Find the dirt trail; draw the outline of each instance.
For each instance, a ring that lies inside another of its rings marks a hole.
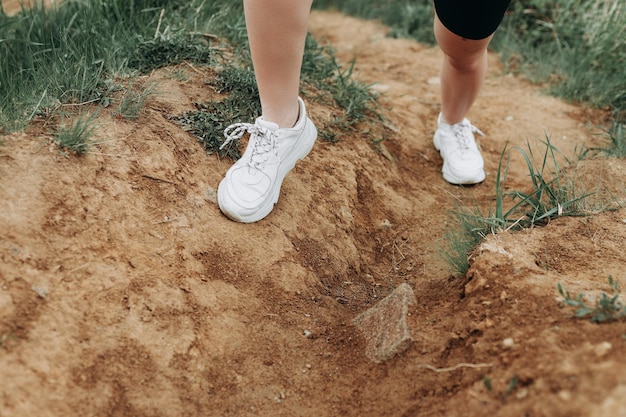
[[[596,146],[603,143],[592,126],[602,115],[543,95],[539,89],[518,78],[504,74],[494,54],[483,92],[469,118],[487,135],[480,139],[488,173],[485,183],[468,189],[447,185],[440,175],[441,159],[431,143],[438,107],[438,50],[407,40],[387,39],[384,26],[318,11],[311,18],[311,31],[318,40],[333,43],[342,62],[357,58],[356,76],[384,93],[381,99],[393,128],[384,144],[393,161],[376,152],[366,137],[345,137],[337,144],[318,141],[313,151],[285,180],[282,196],[273,214],[251,226],[233,223],[220,214],[212,192],[232,162],[206,155],[197,141],[169,119],[215,96],[205,82],[213,73],[184,65],[152,74],[160,89],[137,121],[126,121],[103,112],[97,122],[99,143],[89,155],[65,158],[53,145],[43,120],[27,132],[1,137],[0,159],[0,416],[444,416],[622,416],[626,407],[625,323],[598,324],[572,318],[572,311],[559,305],[557,282],[576,292],[608,291],[607,275],[625,282],[626,213],[623,209],[587,217],[558,219],[546,227],[489,237],[474,255],[468,277],[452,278],[439,254],[447,213],[459,200],[487,204],[493,197],[495,171],[505,142],[540,150],[545,134],[569,158],[577,145]],[[410,309],[409,326],[416,340],[407,352],[383,364],[374,364],[364,356],[365,342],[350,320],[404,282],[412,286],[419,302]],[[623,160],[589,161],[580,163],[581,181],[591,182],[623,201],[625,173]],[[528,173],[520,158],[513,158],[507,188],[527,188]],[[334,110],[310,102],[310,118],[322,125]],[[430,367],[450,368],[462,363],[490,365],[486,368],[460,367],[440,373]]]

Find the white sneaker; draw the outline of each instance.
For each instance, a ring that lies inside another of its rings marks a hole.
[[[304,103],[299,97],[300,117],[293,128],[280,128],[277,124],[265,121],[262,117],[256,119],[255,124],[239,123],[230,126],[223,131],[226,138],[223,147],[233,140],[241,138],[246,132],[250,133],[248,145],[243,155],[228,171],[218,187],[218,203],[222,212],[233,220],[246,223],[259,221],[269,214],[278,200],[281,186],[286,175],[295,165],[297,161],[304,158],[311,150],[317,137],[317,131],[312,121],[307,117]]]
[[[466,119],[456,124],[452,125],[441,121],[441,113],[438,118],[438,128],[434,136],[433,140],[435,148],[439,151],[443,161],[442,173],[445,180],[452,184],[460,185],[463,184],[476,184],[481,182],[485,179],[484,162],[476,143],[473,133],[478,133],[484,136],[482,132],[474,126]]]

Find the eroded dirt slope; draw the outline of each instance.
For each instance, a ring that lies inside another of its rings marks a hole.
[[[384,145],[391,160],[375,150],[366,136],[343,137],[337,145],[320,141],[284,182],[282,197],[273,213],[261,222],[245,226],[225,219],[214,202],[214,191],[232,161],[205,154],[198,142],[169,118],[192,109],[194,103],[217,98],[206,83],[213,73],[184,65],[152,74],[160,88],[138,120],[121,120],[103,112],[97,121],[98,144],[87,156],[66,158],[57,150],[43,120],[27,132],[3,136],[0,151],[0,416],[482,416],[624,416],[626,383],[624,361],[626,325],[620,322],[600,325],[572,318],[572,310],[560,306],[556,283],[560,282],[574,293],[608,291],[608,276],[624,281],[626,214],[623,209],[579,218],[562,218],[542,228],[490,236],[474,254],[468,276],[452,278],[439,252],[449,210],[461,201],[488,205],[493,198],[495,171],[505,143],[541,150],[546,135],[569,158],[578,145],[604,145],[594,125],[602,116],[544,95],[538,88],[503,72],[494,54],[483,93],[469,117],[487,135],[480,139],[489,175],[483,184],[467,188],[451,187],[440,178],[440,159],[431,142],[438,106],[438,50],[406,40],[386,39],[384,26],[319,11],[312,15],[311,32],[321,41],[333,43],[343,63],[357,57],[356,76],[380,90],[390,123]],[[418,303],[410,309],[409,325],[416,341],[406,353],[383,364],[373,364],[364,356],[364,341],[350,321],[405,281],[414,289]],[[620,202],[624,198],[624,162],[617,160],[582,161],[580,181],[597,186]],[[507,187],[526,188],[529,175],[521,158],[513,157]],[[334,110],[311,101],[310,117],[322,126]]]

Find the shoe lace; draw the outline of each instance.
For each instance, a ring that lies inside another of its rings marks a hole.
[[[253,141],[253,148],[248,164],[256,169],[260,168],[262,163],[268,161],[268,153],[274,150],[277,144],[277,136],[275,132],[265,127],[249,123],[237,123],[229,126],[224,130],[224,135],[226,139],[219,149],[223,149],[232,141],[241,139],[246,132],[250,133],[250,140]]]
[[[469,121],[465,120],[465,121],[452,125],[452,129],[458,145],[459,149],[464,150],[469,150],[473,142],[472,134],[477,133],[484,137],[484,133],[479,129],[470,123]]]

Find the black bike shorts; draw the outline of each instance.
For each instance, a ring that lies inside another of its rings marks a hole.
[[[478,40],[486,38],[495,32],[502,20],[511,0],[434,0],[435,9],[438,17],[444,26],[452,32],[464,38]]]

